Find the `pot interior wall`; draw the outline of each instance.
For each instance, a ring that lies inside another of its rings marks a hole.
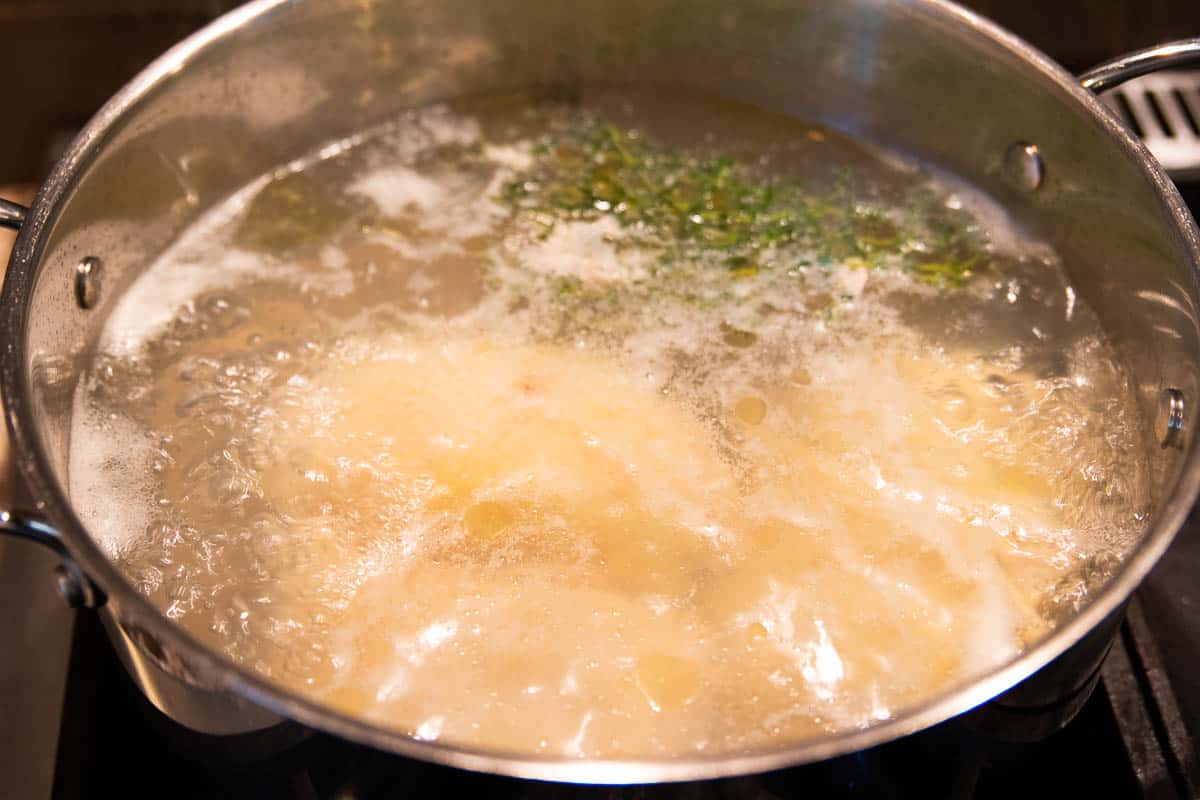
[[[581,3],[457,0],[339,0],[280,4],[185,56],[82,153],[80,178],[62,187],[42,248],[27,331],[35,407],[50,459],[64,485],[73,388],[107,313],[130,282],[189,222],[247,180],[323,143],[391,118],[403,109],[458,96],[530,89],[568,98],[587,86],[636,84],[665,92],[680,88],[727,96],[824,123],[917,156],[992,193],[1060,249],[1083,298],[1097,311],[1135,378],[1143,409],[1152,416],[1162,387],[1177,387],[1191,402],[1199,402],[1196,291],[1185,241],[1170,221],[1163,198],[1126,150],[1069,91],[1047,79],[1043,69],[971,29],[970,21],[929,3],[879,0],[764,0],[735,4],[705,0],[585,0]],[[1011,189],[1001,170],[1004,152],[1018,140],[1037,143],[1046,160],[1045,182],[1030,195]],[[104,285],[100,306],[84,313],[75,304],[71,281],[75,264],[86,254],[104,259]],[[1155,498],[1162,503],[1173,484],[1185,451],[1156,449]]]

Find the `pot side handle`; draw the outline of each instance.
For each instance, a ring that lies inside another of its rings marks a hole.
[[[67,604],[73,608],[85,607],[98,608],[106,603],[106,594],[88,578],[67,551],[57,530],[47,522],[36,515],[17,511],[0,511],[0,534],[37,543],[52,551],[59,557],[61,564],[55,571],[57,587]]]
[[[0,228],[7,228],[19,230],[28,215],[28,209],[21,205],[11,201],[0,198]]]
[[[1086,89],[1098,94],[1106,91],[1134,78],[1160,70],[1190,63],[1200,62],[1200,36],[1167,43],[1124,55],[1099,65],[1079,76],[1080,84]]]

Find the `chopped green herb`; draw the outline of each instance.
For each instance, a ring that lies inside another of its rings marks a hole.
[[[957,288],[963,286],[972,275],[971,266],[975,259],[969,259],[959,262],[928,262],[920,263],[915,270],[917,278],[933,285],[953,287]]]
[[[736,278],[745,278],[752,277],[758,274],[759,268],[758,263],[743,254],[729,257],[726,261],[732,276]]]
[[[702,157],[659,146],[641,135],[595,119],[547,138],[532,151],[535,164],[502,187],[500,198],[516,214],[532,220],[547,234],[557,222],[614,217],[628,232],[626,245],[659,250],[661,263],[668,265],[710,253],[721,254],[732,278],[752,278],[776,261],[771,255],[786,247],[814,254],[819,263],[852,262],[859,266],[899,265],[924,281],[947,287],[963,286],[978,262],[979,248],[966,226],[942,219],[928,226],[935,240],[932,247],[906,248],[912,237],[894,218],[853,199],[851,175],[842,174],[831,192],[816,193],[795,178],[761,178],[727,156]],[[798,258],[789,262],[791,268],[807,266],[812,259]]]

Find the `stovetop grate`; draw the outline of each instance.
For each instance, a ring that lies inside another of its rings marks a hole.
[[[1132,80],[1103,96],[1103,101],[1121,117],[1143,141],[1151,152],[1173,178],[1180,180],[1200,180],[1200,71],[1164,71]]]

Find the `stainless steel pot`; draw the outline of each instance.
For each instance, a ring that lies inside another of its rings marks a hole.
[[[222,735],[274,729],[283,719],[413,757],[474,769],[534,778],[606,782],[681,780],[757,771],[822,759],[906,735],[982,705],[969,719],[991,730],[1038,735],[1069,717],[1088,695],[1127,598],[1169,545],[1200,489],[1200,448],[1190,430],[1191,403],[1200,401],[1199,234],[1175,190],[1147,152],[1091,94],[1150,68],[1200,54],[1200,40],[1178,43],[1104,66],[1078,81],[1034,49],[980,18],[941,0],[762,0],[733,4],[711,0],[587,0],[569,5],[538,0],[259,0],[217,21],[164,55],[111,100],[79,135],[29,209],[0,204],[0,224],[21,228],[0,301],[0,379],[17,463],[35,503],[31,513],[0,516],[3,530],[48,544],[62,557],[59,586],[72,604],[97,607],[131,675],[159,708],[193,730]],[[875,726],[745,754],[658,762],[602,762],[483,751],[421,741],[330,710],[265,680],[200,645],[138,594],[92,540],[70,503],[66,470],[73,393],[108,312],[126,287],[186,225],[248,179],[314,148],[426,103],[460,95],[529,89],[564,95],[593,84],[708,91],[815,120],[917,156],[998,196],[1018,219],[1044,234],[1063,254],[1075,286],[1096,311],[1133,376],[1145,416],[1159,421],[1145,445],[1153,450],[1154,515],[1145,537],[1115,578],[1076,617],[1016,659]]]

